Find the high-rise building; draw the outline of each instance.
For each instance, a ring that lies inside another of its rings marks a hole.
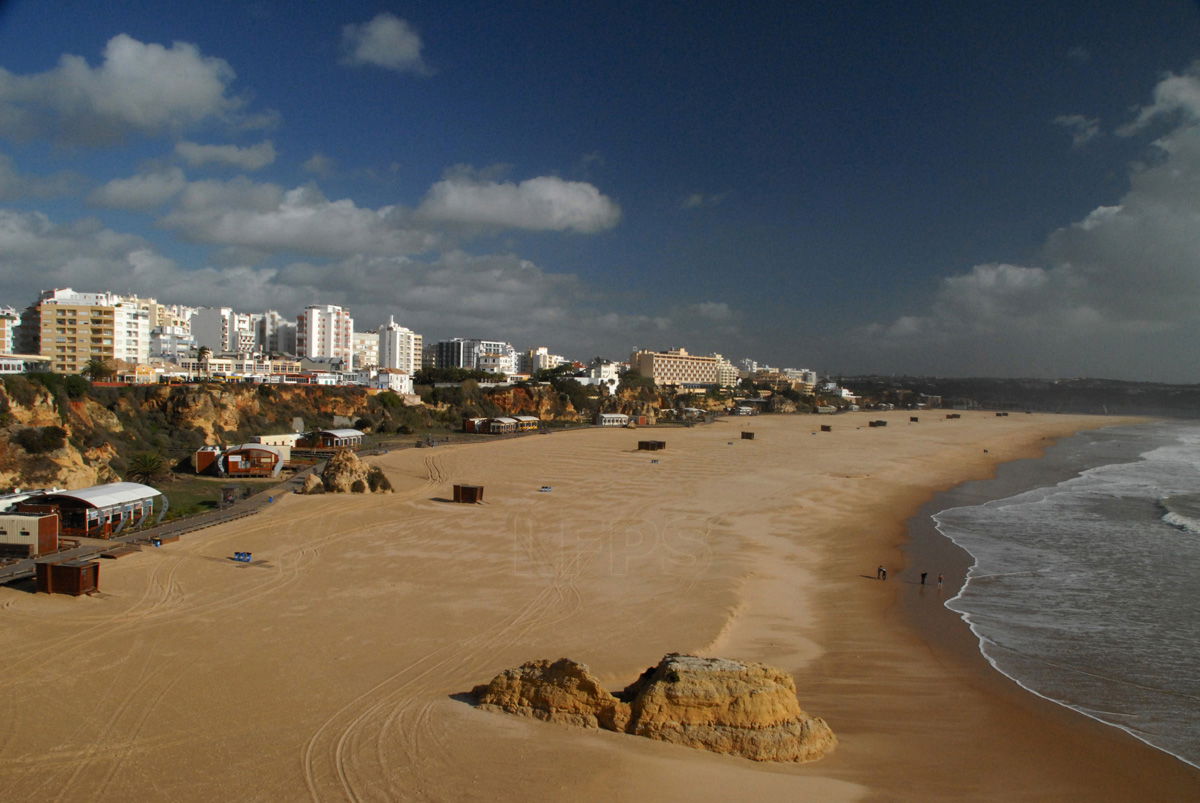
[[[434,368],[458,368],[475,369],[478,351],[477,346],[478,342],[462,338],[454,338],[450,340],[440,341],[433,345],[434,357]]]
[[[267,354],[296,354],[297,350],[296,340],[297,324],[274,310],[269,310],[255,318],[256,348],[261,352]]]
[[[736,367],[727,359],[715,352],[712,356],[716,359],[716,368],[717,384],[721,387],[732,387],[738,384],[739,377],[739,373]]]
[[[215,354],[245,354],[255,351],[257,337],[256,337],[254,316],[235,312],[231,307],[203,307],[196,310],[190,320],[191,333],[195,339],[197,347],[207,347]]]
[[[189,328],[182,326],[157,326],[152,329],[150,335],[150,357],[162,359],[179,364],[193,355],[197,347]]]
[[[447,341],[441,341],[435,344],[435,368],[463,368],[473,370],[483,370],[495,373],[515,373],[517,352],[510,343],[477,339],[454,338]]]
[[[297,318],[297,353],[300,357],[315,360],[341,361],[346,370],[353,368],[353,319],[347,309],[336,305],[310,305]]]
[[[0,354],[10,354],[14,352],[15,344],[15,331],[21,322],[21,315],[12,307],[0,307]]]
[[[396,323],[393,316],[389,316],[389,322],[378,328],[379,366],[382,368],[405,371],[414,375],[422,366],[423,337],[409,329]]]
[[[354,357],[354,365],[357,369],[376,368],[380,366],[380,336],[378,331],[372,332],[352,332],[352,337]]]
[[[119,360],[131,363],[147,362],[150,350],[150,316],[148,304],[153,300],[130,299],[111,293],[78,293],[69,288],[42,291],[37,302],[28,308],[22,317],[23,325],[20,330],[20,343],[22,350],[48,357],[50,370],[59,373],[80,373],[91,359]]]

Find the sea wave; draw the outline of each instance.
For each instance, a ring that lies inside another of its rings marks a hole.
[[[1200,535],[1200,494],[1189,494],[1161,498],[1158,503],[1164,512],[1161,517],[1164,522],[1186,532]]]

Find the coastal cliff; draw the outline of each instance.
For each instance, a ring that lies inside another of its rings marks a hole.
[[[347,420],[376,431],[397,431],[406,426],[427,426],[437,423],[431,410],[406,407],[396,394],[373,394],[362,388],[337,387],[242,385],[212,383],[178,386],[157,385],[116,387],[92,386],[80,377],[41,375],[5,377],[0,389],[0,488],[59,486],[74,488],[124,479],[131,456],[147,451],[160,455],[171,465],[185,459],[200,445],[243,442],[252,434],[291,431],[293,418],[302,418],[307,426],[327,427]]]
[[[370,434],[403,435],[460,430],[463,417],[532,415],[551,425],[592,423],[597,412],[623,413],[652,424],[668,419],[678,407],[716,411],[729,401],[700,394],[682,395],[650,385],[623,387],[604,393],[571,380],[485,388],[470,380],[451,386],[418,386],[419,396],[402,397],[394,393],[347,386],[265,385],[207,382],[184,385],[94,386],[81,376],[37,374],[6,376],[0,384],[0,488],[53,486],[76,488],[126,478],[130,458],[141,453],[154,453],[170,465],[180,464],[200,445],[241,443],[253,435],[293,431],[293,421],[300,418],[306,427],[352,426]]]

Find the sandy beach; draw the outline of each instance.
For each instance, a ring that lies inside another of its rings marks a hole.
[[[997,463],[1036,455],[1057,437],[1122,421],[1095,417],[966,413],[957,421],[927,410],[916,424],[904,413],[734,418],[692,429],[593,430],[389,453],[376,459],[397,489],[391,496],[282,496],[264,513],[101,566],[101,594],[73,599],[0,586],[0,717],[0,797],[6,800],[88,798],[96,800],[717,800],[740,799],[903,800],[1180,800],[1200,797],[1200,772],[1119,732],[1031,695],[988,667],[968,630],[940,604],[960,583],[965,565],[949,544],[913,554],[938,566],[904,565],[906,523],[936,491],[989,475]],[[535,658],[572,657],[617,689],[672,650],[760,661],[793,673],[804,709],[827,720],[841,740],[836,753],[805,766],[757,763],[619,734],[543,723],[474,709],[462,694],[504,669]],[[450,504],[453,483],[485,485],[482,505]],[[636,441],[647,436],[667,441],[666,452],[637,452]],[[252,551],[251,565],[231,561],[233,551]],[[941,595],[932,580],[939,570],[947,575]],[[886,583],[874,578],[880,563],[890,570]],[[921,570],[931,571],[930,586],[916,583]]]

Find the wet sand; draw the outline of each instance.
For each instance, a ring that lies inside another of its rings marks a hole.
[[[1116,421],[1089,417],[965,415],[955,422],[927,411],[912,425],[905,414],[730,419],[692,429],[592,430],[489,443],[396,452],[377,459],[398,490],[390,496],[287,496],[255,517],[190,535],[172,545],[101,565],[101,595],[75,599],[0,587],[0,717],[0,792],[5,799],[62,798],[83,793],[96,800],[823,799],[1183,799],[1200,791],[1200,773],[1124,735],[1023,692],[981,660],[966,628],[934,604],[914,619],[903,603],[916,590],[902,564],[905,523],[935,491],[988,475],[997,462],[1034,454],[1052,438]],[[616,689],[670,650],[763,661],[793,672],[805,709],[828,720],[842,741],[834,755],[806,766],[762,764],[612,733],[582,730],[476,711],[461,694],[504,668],[535,658],[574,657]],[[485,485],[483,505],[448,504],[455,481]],[[667,451],[651,454],[634,450],[639,437],[667,440]],[[253,551],[251,566],[230,561],[233,551]],[[892,572],[887,583],[873,578],[879,562]],[[886,418],[888,428],[866,428],[870,418]]]

